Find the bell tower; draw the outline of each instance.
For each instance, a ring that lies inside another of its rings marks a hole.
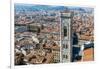
[[[61,61],[62,63],[67,62],[71,62],[72,48],[72,43],[71,36],[72,38],[71,30],[72,16],[72,12],[61,12],[61,16],[60,14],[61,18]]]

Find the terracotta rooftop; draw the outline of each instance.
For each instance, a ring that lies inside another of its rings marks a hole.
[[[95,48],[90,48],[85,50],[84,49],[84,54],[83,61],[93,61],[94,59],[94,50],[93,49]]]

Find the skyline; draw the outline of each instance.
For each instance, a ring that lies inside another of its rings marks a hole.
[[[94,12],[94,8],[86,7],[70,6],[66,6],[52,5],[47,5],[33,4],[29,4],[19,3],[15,3],[14,6],[15,9],[13,10],[18,11],[22,11],[23,9],[29,11],[51,11],[49,10],[61,11],[62,9],[62,11],[67,9],[68,10],[72,11],[73,10],[79,11],[82,12],[89,13]]]

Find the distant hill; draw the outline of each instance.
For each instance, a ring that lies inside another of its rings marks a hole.
[[[14,6],[14,8],[16,12],[19,11],[26,11],[24,12],[31,11],[48,11],[53,10],[58,11],[69,10],[76,11],[74,10],[82,12],[86,12],[90,13],[94,11],[93,8],[80,7],[66,6],[61,6],[47,5],[42,5],[28,4],[21,4],[17,3],[19,4],[16,3]]]

